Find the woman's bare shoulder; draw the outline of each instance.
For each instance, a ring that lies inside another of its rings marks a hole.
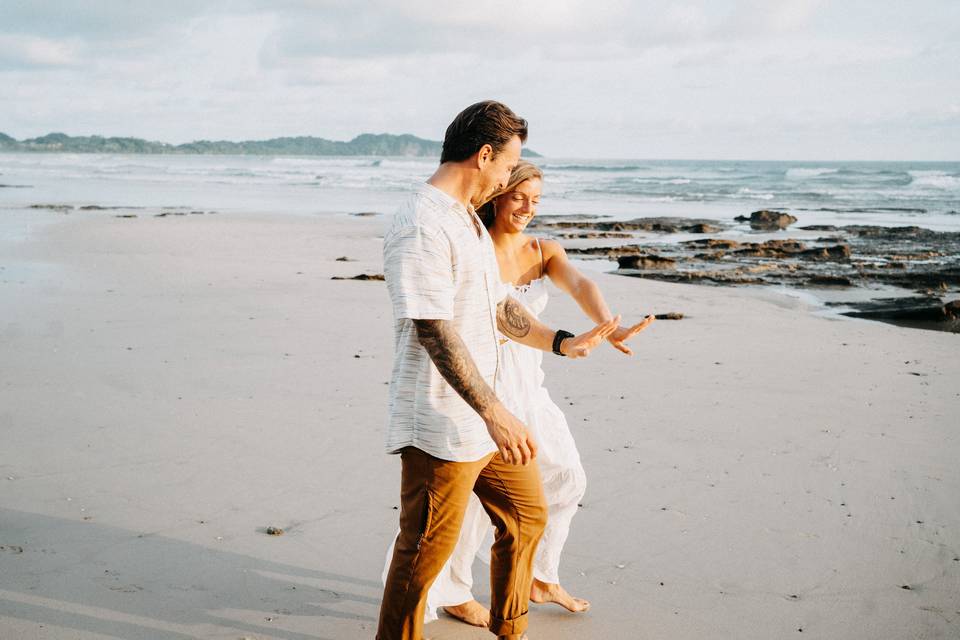
[[[552,257],[566,256],[565,250],[559,241],[553,239],[543,238],[539,238],[540,246],[546,260]]]

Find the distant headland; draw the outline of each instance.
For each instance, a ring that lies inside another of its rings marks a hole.
[[[374,156],[438,157],[441,152],[441,142],[423,139],[409,134],[361,134],[349,141],[338,141],[309,136],[283,137],[264,140],[249,140],[237,142],[220,140],[215,141],[201,140],[177,145],[131,137],[71,136],[62,133],[53,133],[20,141],[0,132],[0,152],[172,154],[256,155]],[[541,157],[534,151],[524,148],[523,155],[527,157]]]

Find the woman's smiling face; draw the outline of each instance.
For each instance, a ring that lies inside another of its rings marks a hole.
[[[541,195],[542,182],[540,178],[530,178],[518,184],[513,191],[498,196],[495,200],[495,208],[497,220],[503,229],[521,233],[533,218]]]

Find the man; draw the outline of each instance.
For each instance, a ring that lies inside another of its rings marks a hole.
[[[476,492],[497,529],[491,553],[491,603],[490,630],[501,638],[519,639],[526,629],[532,558],[548,515],[535,462],[536,445],[525,426],[500,403],[494,389],[498,358],[496,329],[522,344],[572,357],[584,357],[618,326],[619,316],[578,337],[564,331],[554,332],[529,315],[524,307],[506,295],[509,288],[501,283],[492,241],[473,209],[508,182],[527,135],[526,122],[501,103],[487,100],[467,107],[446,130],[439,169],[402,204],[384,238],[385,277],[393,307],[395,323],[395,358],[391,382],[387,450],[402,455],[400,531],[385,586],[377,640],[421,640],[425,602],[428,589],[455,546],[470,491]]]

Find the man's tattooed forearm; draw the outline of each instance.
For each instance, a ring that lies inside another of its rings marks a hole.
[[[531,324],[527,311],[519,302],[508,296],[497,306],[497,319],[498,327],[505,335],[515,338],[523,338],[531,331]]]
[[[481,414],[498,401],[495,394],[480,374],[468,350],[457,332],[444,320],[414,320],[418,335],[419,342],[424,346],[441,375],[474,410]]]

